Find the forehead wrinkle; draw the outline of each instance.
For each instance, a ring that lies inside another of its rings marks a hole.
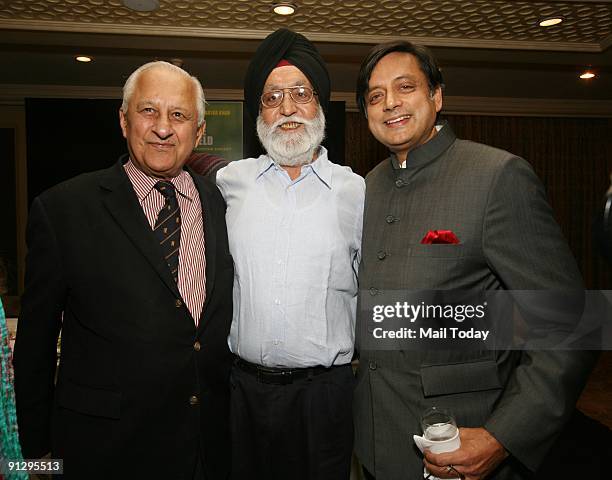
[[[143,91],[147,91],[148,95],[152,95],[152,98],[147,98],[140,100],[143,102],[160,102],[164,100],[164,97],[175,95],[181,95],[197,97],[197,91],[194,85],[187,79],[174,72],[168,72],[158,67],[152,68],[142,73],[134,89],[134,96],[141,95]],[[158,71],[159,78],[152,76]],[[171,95],[166,94],[169,89],[173,92]],[[163,92],[160,95],[160,89]]]

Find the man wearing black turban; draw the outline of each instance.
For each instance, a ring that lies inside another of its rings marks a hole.
[[[325,129],[325,116],[330,94],[329,76],[323,60],[312,43],[300,34],[282,28],[268,36],[258,48],[248,69],[245,81],[245,100],[250,113],[257,122],[257,134],[267,154],[231,163],[217,174],[217,183],[226,201],[230,250],[235,266],[234,291],[234,313],[229,340],[231,350],[237,356],[232,373],[231,423],[232,427],[232,479],[301,480],[341,480],[349,478],[353,439],[352,404],[354,377],[350,363],[353,355],[354,329],[357,288],[356,270],[360,247],[364,197],[364,180],[348,168],[332,163],[321,144]]]
[[[325,113],[327,113],[330,96],[330,81],[328,72],[323,59],[313,44],[305,36],[283,28],[269,35],[259,46],[249,66],[245,77],[244,96],[247,108],[253,120],[258,117],[260,109],[260,98],[266,81],[272,70],[276,68],[280,61],[284,60],[290,64],[296,66],[308,79],[316,91],[319,102]]]

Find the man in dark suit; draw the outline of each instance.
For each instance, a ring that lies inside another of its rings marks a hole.
[[[373,169],[367,177],[362,256],[359,278],[362,308],[358,312],[358,330],[369,318],[363,307],[365,300],[390,291],[416,291],[455,290],[475,292],[504,289],[513,290],[582,291],[581,275],[547,203],[543,187],[527,162],[509,153],[483,145],[457,139],[448,124],[435,125],[442,103],[442,75],[428,49],[406,42],[396,42],[375,47],[361,65],[357,87],[357,100],[373,135],[391,151],[391,156]],[[571,413],[595,357],[591,353],[574,351],[501,351],[478,349],[380,351],[372,347],[360,349],[360,363],[355,398],[356,451],[369,476],[379,480],[423,478],[423,465],[438,478],[494,479],[527,478],[529,469],[535,472]],[[432,405],[452,410],[460,427],[461,448],[451,453],[419,455],[411,436],[421,433],[419,416]]]
[[[224,201],[214,185],[182,168],[204,131],[204,96],[198,80],[179,68],[164,62],[152,62],[137,69],[126,81],[119,121],[130,152],[111,168],[79,176],[42,193],[32,204],[29,218],[26,281],[15,349],[15,372],[18,420],[24,457],[38,458],[50,451],[53,458],[63,458],[65,475],[71,478],[120,478],[225,479],[229,471],[229,374],[232,360],[226,343],[232,314],[233,262],[228,252]],[[61,355],[56,381],[56,343],[61,329]]]

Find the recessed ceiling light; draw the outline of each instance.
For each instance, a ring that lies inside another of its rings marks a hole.
[[[288,3],[275,3],[273,6],[273,12],[279,15],[281,15],[285,16],[294,14],[296,10],[296,6],[292,4]]]
[[[542,27],[548,27],[552,26],[557,25],[563,22],[564,19],[561,17],[547,17],[549,18],[542,19],[538,24]]]
[[[150,12],[159,9],[159,0],[122,0],[123,5],[128,8],[135,11],[144,12]]]
[[[92,61],[94,59],[90,56],[83,55],[79,55],[75,57],[75,59],[76,61],[84,63],[88,63]]]
[[[582,73],[579,78],[582,79],[591,79],[596,77],[596,74],[591,71],[586,71]]]

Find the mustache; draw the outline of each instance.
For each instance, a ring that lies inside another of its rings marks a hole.
[[[306,126],[313,126],[313,120],[306,119],[296,114],[286,117],[282,118],[276,121],[272,124],[268,126],[270,130],[274,130],[284,124],[294,122],[303,124]]]

